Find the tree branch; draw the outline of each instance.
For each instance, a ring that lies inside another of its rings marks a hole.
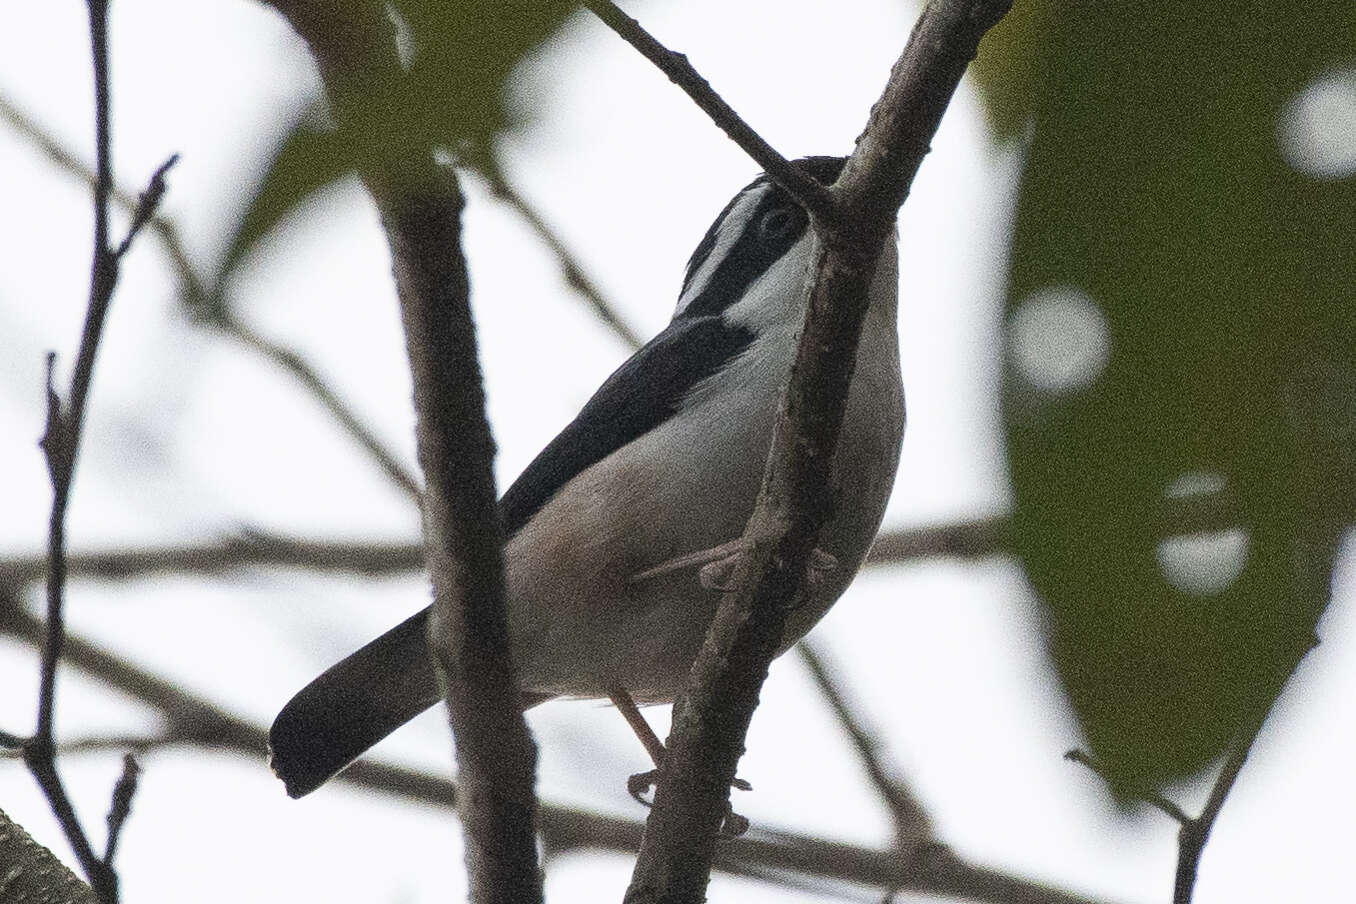
[[[583,4],[610,28],[651,62],[682,90],[743,150],[768,173],[771,178],[817,218],[830,215],[833,208],[827,189],[807,173],[794,166],[760,136],[714,90],[706,79],[693,67],[684,54],[667,49],[632,18],[609,0],[583,0]]]
[[[776,881],[776,876],[793,875],[823,882],[849,882],[881,888],[952,893],[980,902],[1041,901],[1050,904],[1101,904],[1105,902],[1008,875],[1001,871],[935,853],[919,860],[888,851],[845,845],[803,835],[755,832],[753,837],[730,840],[720,846],[716,864],[728,872]],[[222,708],[79,637],[71,636],[67,641],[65,662],[160,713],[168,725],[160,736],[141,739],[88,739],[73,744],[75,750],[148,749],[172,743],[239,753],[263,769],[267,752],[267,730],[229,713]],[[540,830],[548,852],[588,848],[630,853],[638,848],[643,828],[642,823],[549,804],[540,809]],[[457,787],[446,779],[363,758],[338,775],[337,781],[423,805],[450,808],[457,802]],[[26,611],[12,590],[0,581],[0,633],[40,648],[44,637],[44,623]]]
[[[1178,805],[1154,789],[1143,789],[1133,795],[1159,810],[1182,826],[1187,825],[1193,821]],[[1064,760],[1082,765],[1104,780],[1108,778],[1103,765],[1095,758],[1081,749],[1070,749],[1064,755]]]
[[[535,749],[521,712],[520,694],[509,656],[500,528],[492,470],[493,442],[485,415],[483,388],[469,303],[469,284],[460,240],[463,197],[454,175],[436,164],[431,146],[394,113],[402,108],[404,77],[394,35],[383,3],[352,2],[337,12],[323,4],[276,0],[273,4],[308,44],[317,64],[337,122],[367,152],[359,157],[359,171],[381,214],[392,256],[414,387],[417,449],[424,476],[425,547],[435,593],[429,638],[443,686],[456,748],[472,901],[528,902],[542,898],[536,853]],[[372,109],[378,97],[395,103]]]
[[[109,238],[109,200],[113,190],[108,45],[108,10],[106,0],[87,0],[94,79],[96,168],[93,189],[94,235],[89,296],[80,342],[65,405],[54,388],[55,355],[49,352],[46,364],[46,428],[40,444],[45,454],[53,494],[48,533],[47,566],[47,620],[41,656],[36,726],[33,736],[21,742],[25,764],[44,793],[97,897],[104,902],[117,901],[117,876],[108,859],[97,857],[75,812],[57,769],[54,735],[57,672],[65,639],[64,604],[66,573],[65,524],[95,360],[123,258],[138,233],[152,216],[165,191],[164,175],[178,158],[173,155],[156,171],[135,206],[127,234],[115,248]],[[7,734],[6,742],[20,739]]]
[[[103,862],[111,867],[125,822],[130,814],[132,800],[137,788],[140,768],[132,754],[125,754],[123,758],[123,770],[113,790],[110,810],[107,816],[107,839]]]
[[[846,696],[840,689],[822,655],[807,638],[796,645],[796,651],[808,669],[856,751],[873,785],[890,812],[894,823],[896,849],[902,853],[909,853],[933,839],[933,829],[929,814],[903,778],[884,764],[880,751],[880,742],[853,712]]]
[[[0,809],[0,863],[6,868],[0,874],[0,900],[36,904],[93,904],[98,900],[92,889],[64,864],[56,855],[33,839],[22,827]]]
[[[580,263],[566,247],[563,241],[541,216],[507,180],[497,159],[490,153],[474,155],[471,161],[474,171],[484,179],[494,197],[510,207],[530,226],[540,241],[557,258],[565,282],[587,302],[598,317],[631,349],[639,349],[645,342],[623,319],[598,286],[588,277]]]
[[[783,633],[790,601],[796,599],[817,534],[831,514],[830,473],[876,261],[949,100],[982,35],[1006,13],[1008,0],[936,0],[927,5],[839,182],[830,191],[832,211],[814,217],[819,238],[806,323],[776,425],[760,497],[744,535],[753,547],[740,591],[726,595],[694,664],[684,694],[675,705],[669,750],[627,897],[628,903],[703,901],[718,832],[729,807],[729,789],[758,694]]]
[[[68,573],[110,579],[135,579],[149,574],[187,572],[214,572],[257,566],[276,566],[377,575],[417,571],[425,567],[422,544],[411,542],[315,540],[249,531],[217,541],[186,545],[67,554]],[[1005,514],[974,520],[887,531],[877,537],[865,564],[877,566],[940,558],[971,560],[1008,554],[1010,519]],[[1159,536],[1164,539],[1202,531],[1235,528],[1243,522],[1223,494],[1210,495],[1165,501]],[[0,581],[16,585],[46,578],[47,570],[45,555],[34,554],[0,559]]]
[[[419,479],[408,470],[393,451],[382,442],[340,395],[320,374],[300,352],[257,332],[224,306],[218,306],[203,319],[205,323],[250,349],[293,376],[330,415],[335,422],[355,441],[392,483],[399,488],[418,506],[423,495]]]

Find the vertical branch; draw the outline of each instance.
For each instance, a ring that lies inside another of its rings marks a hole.
[[[429,640],[443,680],[456,747],[461,806],[473,902],[528,902],[542,898],[536,854],[535,749],[522,716],[517,680],[510,663],[500,527],[491,464],[495,450],[484,408],[483,384],[476,350],[464,258],[459,254],[461,199],[449,171],[445,190],[391,199],[378,196],[393,252],[414,388],[419,460],[425,476],[426,554],[436,593]]]
[[[96,167],[93,188],[93,248],[89,296],[81,338],[65,405],[54,388],[55,355],[49,352],[46,362],[46,428],[40,444],[45,454],[53,495],[48,534],[46,601],[46,637],[42,649],[36,723],[33,737],[20,741],[25,762],[44,793],[99,901],[117,901],[117,877],[110,860],[117,841],[111,839],[106,858],[96,855],[64,787],[56,765],[54,731],[57,672],[65,639],[64,594],[67,569],[65,524],[94,365],[123,256],[154,211],[165,190],[164,175],[177,159],[173,156],[159,168],[139,200],[126,235],[115,249],[109,241],[109,200],[113,190],[107,0],[88,0],[95,101]],[[121,795],[130,807],[130,786]],[[119,829],[126,813],[118,818]]]
[[[425,549],[435,593],[429,638],[447,702],[455,742],[472,902],[529,902],[541,900],[541,880],[536,857],[535,748],[522,717],[520,695],[509,657],[500,529],[492,471],[493,443],[486,416],[461,238],[462,195],[453,172],[437,164],[425,132],[401,113],[412,106],[403,96],[405,77],[385,4],[356,0],[334,6],[293,0],[272,0],[272,4],[307,42],[318,66],[337,121],[358,152],[357,167],[380,213],[391,250],[414,389],[418,457],[424,474]]]

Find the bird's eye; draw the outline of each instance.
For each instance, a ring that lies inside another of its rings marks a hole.
[[[798,226],[798,211],[785,208],[774,208],[763,215],[758,225],[759,237],[763,242],[773,242],[787,238]]]

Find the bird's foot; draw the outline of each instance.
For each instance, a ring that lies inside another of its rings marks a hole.
[[[741,537],[714,547],[670,559],[655,566],[637,573],[628,578],[627,583],[634,584],[665,575],[693,566],[715,564],[720,560],[728,560],[747,553],[751,546],[750,542]]]
[[[631,797],[644,806],[650,807],[654,804],[645,795],[658,784],[662,770],[658,768],[629,776],[627,782],[627,790]],[[726,811],[719,832],[721,838],[736,838],[746,833],[750,824],[748,818],[736,813],[731,804],[728,800],[725,806]],[[752,791],[752,784],[737,777],[731,783],[732,788],[745,791]]]
[[[748,549],[742,549],[724,558],[711,562],[703,567],[699,573],[699,580],[705,589],[727,592],[737,589],[742,578],[742,569],[748,553]],[[820,548],[813,549],[808,562],[806,575],[808,587],[813,588],[822,583],[826,575],[839,567],[836,557]]]

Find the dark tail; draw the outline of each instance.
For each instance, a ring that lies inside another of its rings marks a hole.
[[[292,798],[302,797],[319,787],[368,749],[440,699],[426,641],[428,610],[424,609],[325,671],[286,703],[270,729],[271,766]]]

